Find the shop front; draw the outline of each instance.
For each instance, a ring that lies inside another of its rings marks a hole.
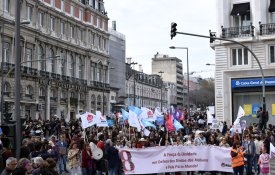
[[[242,120],[246,120],[247,126],[251,123],[258,123],[257,112],[260,106],[262,106],[263,99],[262,86],[262,79],[260,78],[251,78],[247,79],[231,79],[232,105],[232,121],[235,121],[238,111],[240,105],[244,110],[245,111],[245,115],[242,119]],[[275,123],[275,77],[266,77],[265,80],[266,108],[269,114],[269,122],[267,123]]]

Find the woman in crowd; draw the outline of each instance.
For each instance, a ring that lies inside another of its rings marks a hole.
[[[92,154],[91,147],[90,149],[89,143],[85,143],[82,150],[81,155],[81,165],[82,175],[92,175],[93,173],[94,168],[94,164]]]
[[[71,147],[68,152],[68,156],[69,164],[71,170],[71,174],[74,175],[76,175],[81,174],[80,165],[80,153],[81,153],[80,149],[77,148],[77,143],[72,143]]]
[[[21,158],[21,160],[20,158],[17,164],[17,168],[21,168],[25,169],[27,174],[31,174],[33,169],[32,164],[32,163],[29,159],[25,158]]]

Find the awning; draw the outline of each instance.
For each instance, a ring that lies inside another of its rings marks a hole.
[[[239,16],[244,15],[250,13],[250,3],[243,3],[239,4],[235,4],[234,3],[233,8],[231,12],[231,15],[234,16],[238,15]]]
[[[268,12],[275,12],[275,0],[270,0],[270,5],[268,10],[270,11]]]

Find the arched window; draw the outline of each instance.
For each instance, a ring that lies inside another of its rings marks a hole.
[[[39,90],[39,97],[41,98],[45,98],[45,91],[43,87],[40,87]]]
[[[107,97],[105,95],[103,98],[103,103],[104,113],[108,112],[107,111]]]
[[[97,110],[100,111],[101,111],[102,107],[101,109],[102,105],[102,100],[100,95],[98,95],[97,98]]]
[[[38,47],[38,60],[42,60],[43,59],[44,51],[43,53],[43,48],[40,44]],[[38,68],[39,70],[46,71],[46,62],[44,61],[38,61]]]
[[[96,103],[95,95],[92,95],[91,98],[91,112],[94,113],[96,112],[96,108],[95,101]]]
[[[9,97],[11,92],[11,87],[9,83],[7,82],[5,82],[4,87],[3,91],[4,89],[4,95]]]
[[[80,57],[79,58],[79,71],[78,69],[79,73],[79,78],[82,79],[84,78],[84,59]]]
[[[59,62],[61,62],[60,66],[61,70],[61,75],[65,75],[66,73],[66,65],[65,52],[63,51],[60,52],[60,58],[63,59]]]
[[[53,49],[50,49],[49,56],[50,62],[49,60],[50,66],[49,70],[53,73],[55,73],[55,60],[54,56],[55,56]]]
[[[74,71],[75,73],[74,67],[75,69],[75,64],[74,59],[72,54],[69,54],[68,57],[68,76],[73,77],[74,77]]]
[[[29,84],[26,88],[26,92],[25,93],[26,97],[28,97],[32,98],[33,92],[33,87],[30,85]]]

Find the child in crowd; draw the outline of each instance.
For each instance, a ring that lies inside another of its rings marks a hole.
[[[266,148],[263,148],[262,153],[259,158],[258,162],[260,166],[260,171],[262,174],[263,175],[268,175],[270,171],[270,163],[269,165],[270,160],[270,156],[267,152]]]

